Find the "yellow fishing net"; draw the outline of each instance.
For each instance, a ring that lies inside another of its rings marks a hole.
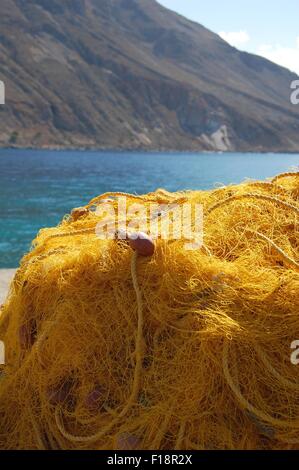
[[[204,246],[187,251],[185,239],[156,239],[154,256],[142,257],[124,240],[100,239],[94,231],[101,216],[96,209],[108,198],[116,208],[121,193],[102,195],[64,219],[58,227],[41,230],[30,252],[23,259],[12,284],[8,298],[1,310],[0,337],[6,347],[6,363],[0,377],[0,449],[299,449],[299,367],[291,362],[292,342],[299,339],[299,173],[286,173],[266,182],[247,181],[242,184],[205,191],[171,193],[161,190],[142,196],[127,195],[127,205],[138,203],[147,207],[151,204],[202,204],[204,208]],[[161,219],[166,215],[162,211],[155,216]]]

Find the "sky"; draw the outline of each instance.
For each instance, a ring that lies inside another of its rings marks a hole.
[[[228,42],[239,49],[263,56],[299,74],[299,0],[157,0],[164,6],[179,13],[217,33]]]

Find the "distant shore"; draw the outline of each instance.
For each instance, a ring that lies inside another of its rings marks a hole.
[[[0,304],[3,304],[6,298],[9,288],[11,282],[16,271],[16,269],[0,269]]]
[[[140,146],[132,147],[120,147],[93,145],[90,146],[54,145],[34,146],[28,145],[23,146],[19,145],[2,145],[0,142],[0,150],[22,150],[45,151],[55,151],[59,152],[68,151],[81,151],[100,152],[133,153],[170,153],[182,154],[186,153],[197,154],[247,154],[256,154],[295,155],[299,154],[299,149],[291,150],[289,149],[285,150],[282,148],[275,149],[259,148],[253,148],[250,150],[236,150],[229,149],[225,150],[217,149],[207,149],[192,147],[194,148],[175,148],[173,149],[169,147],[138,147]]]

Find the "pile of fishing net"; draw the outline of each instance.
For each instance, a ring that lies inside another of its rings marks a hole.
[[[6,361],[0,380],[0,448],[7,449],[292,449],[299,447],[299,367],[291,359],[293,341],[299,340],[299,173],[287,173],[266,182],[250,181],[209,191],[192,191],[172,193],[162,190],[143,196],[127,195],[127,205],[140,204],[146,207],[154,203],[163,207],[155,216],[160,222],[173,204],[202,204],[204,208],[204,244],[196,249],[186,249],[186,239],[156,239],[153,256],[140,256],[126,239],[102,239],[97,236],[95,228],[101,217],[97,208],[108,199],[116,208],[121,193],[105,194],[95,199],[84,208],[76,210],[56,228],[41,230],[30,252],[23,259],[12,284],[8,298],[1,311],[0,338],[5,343]]]

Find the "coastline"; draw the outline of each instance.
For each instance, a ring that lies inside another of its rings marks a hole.
[[[295,155],[299,155],[299,148],[294,150],[279,148],[275,149],[259,148],[253,148],[246,150],[229,149],[225,150],[217,149],[190,148],[182,149],[166,147],[133,147],[101,146],[94,145],[88,146],[56,145],[35,146],[27,145],[2,145],[0,142],[0,150],[13,150],[52,151],[60,152],[69,151],[86,151],[93,152],[140,153],[168,153],[185,154],[183,153],[197,154],[201,153],[206,154],[240,154],[240,153],[249,155],[254,154]]]
[[[9,289],[10,284],[13,278],[16,271],[16,269],[0,269],[0,305],[4,303]]]

